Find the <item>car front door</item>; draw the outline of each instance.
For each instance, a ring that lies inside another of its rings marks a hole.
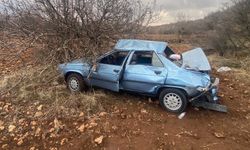
[[[119,81],[121,77],[123,71],[123,67],[128,56],[128,53],[130,52],[124,51],[114,51],[114,52],[100,59],[97,64],[96,70],[91,73],[90,77],[90,81],[91,85],[107,89],[114,91],[119,91]]]
[[[160,85],[163,85],[165,80],[167,76],[167,71],[163,64],[157,55],[154,51],[135,51],[129,59],[129,60],[126,65],[126,70],[125,68],[123,79],[121,82],[123,89],[131,91],[135,91],[143,93],[155,94],[155,93]]]

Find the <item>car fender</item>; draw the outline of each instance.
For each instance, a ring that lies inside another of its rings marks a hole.
[[[163,86],[159,86],[157,89],[157,92],[155,93],[158,93],[158,96],[162,90],[166,88],[171,88],[178,89],[182,90],[187,97],[191,97],[196,94],[197,94],[198,91],[194,88],[183,86],[169,85],[161,85]]]
[[[87,77],[86,73],[79,70],[68,70],[66,71],[65,71],[64,75],[66,79],[68,75],[72,73],[76,73],[79,74],[84,78],[86,78]]]

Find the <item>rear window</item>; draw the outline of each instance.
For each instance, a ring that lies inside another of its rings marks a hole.
[[[131,65],[145,65],[159,67],[163,67],[163,65],[159,58],[156,54],[155,52],[151,51],[138,51],[134,52],[134,53],[130,62]]]

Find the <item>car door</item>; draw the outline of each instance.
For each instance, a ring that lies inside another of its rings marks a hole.
[[[91,73],[90,77],[90,81],[91,85],[107,89],[114,91],[119,91],[119,81],[121,77],[121,75],[123,71],[123,67],[128,56],[128,52],[126,51],[115,51],[113,52],[102,58],[101,58],[97,64],[97,66],[96,70]]]
[[[167,71],[163,64],[157,55],[154,51],[135,51],[129,59],[126,65],[126,69],[124,70],[124,74],[123,79],[121,82],[123,89],[131,91],[134,91],[144,93],[155,94],[155,93],[160,85],[163,85],[167,75]]]

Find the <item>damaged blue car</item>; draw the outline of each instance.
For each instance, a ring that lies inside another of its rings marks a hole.
[[[89,87],[99,87],[117,92],[121,91],[128,91],[150,96],[158,97],[161,105],[169,112],[178,113],[184,112],[189,102],[198,107],[202,107],[223,112],[227,111],[226,107],[218,104],[218,99],[217,95],[219,79],[210,77],[211,67],[206,56],[201,48],[197,48],[180,54],[176,54],[169,48],[168,43],[164,42],[140,40],[128,39],[123,39],[118,41],[113,50],[113,51],[107,53],[97,59],[96,63],[90,63],[83,58],[59,65],[59,70],[63,75],[70,91],[75,92],[79,92]]]

